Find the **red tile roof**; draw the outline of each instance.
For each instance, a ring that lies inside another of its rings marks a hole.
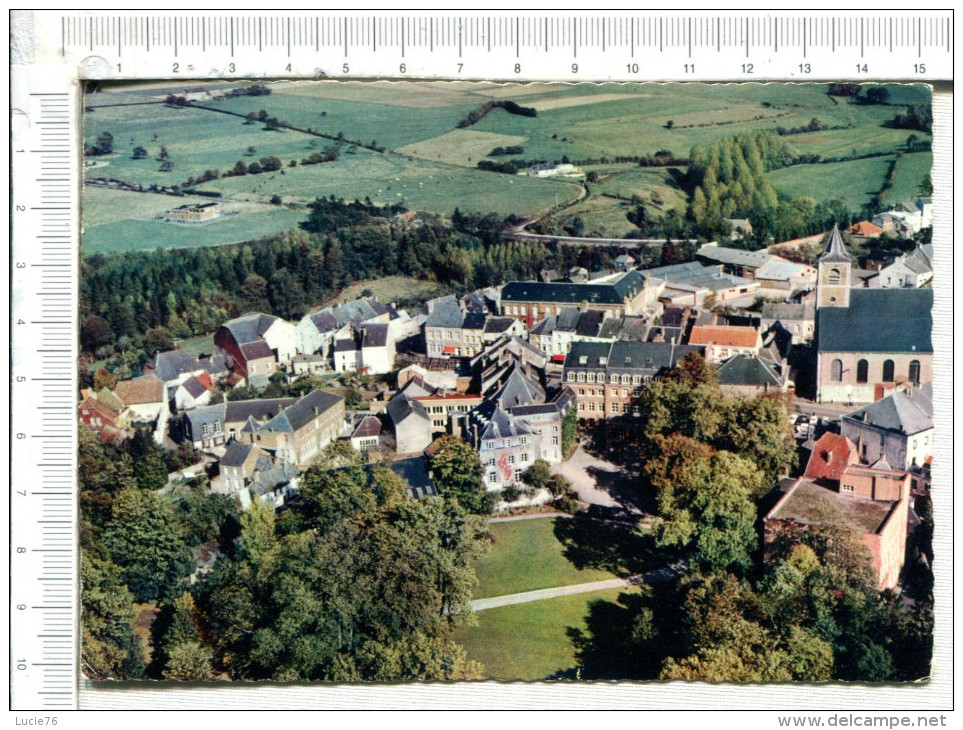
[[[692,328],[688,344],[702,346],[711,344],[724,346],[753,348],[759,344],[759,333],[755,328],[739,326],[696,326]]]
[[[852,225],[850,228],[850,232],[857,235],[870,236],[882,233],[882,228],[868,221],[862,221]]]
[[[118,382],[114,389],[115,395],[127,405],[132,405],[164,402],[164,384],[158,377],[148,376]]]
[[[838,481],[847,467],[857,461],[856,449],[853,443],[843,436],[828,431],[816,441],[804,475],[807,479],[816,480],[829,480]]]
[[[213,390],[213,385],[210,374],[206,371],[194,377],[208,390]]]

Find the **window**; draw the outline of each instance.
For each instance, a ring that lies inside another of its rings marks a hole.
[[[912,360],[909,365],[909,380],[915,384],[919,384],[920,380],[920,361],[916,360]]]
[[[827,272],[826,283],[832,285],[839,285],[841,282],[841,270],[837,267],[833,267]]]
[[[528,440],[526,436],[522,436],[520,439],[520,444],[522,445],[526,445]]]
[[[529,458],[529,454],[528,453],[524,453],[522,454],[521,455],[520,460],[523,464],[524,463],[528,462]]]
[[[852,492],[855,490],[854,489],[853,485],[841,485],[841,490],[844,491],[848,492]]]
[[[587,374],[587,382],[590,383],[595,383],[595,373],[591,372],[590,372],[588,373]]]
[[[515,469],[514,473],[513,480],[517,482],[521,480],[522,473],[522,469]]]
[[[621,383],[624,385],[628,385],[630,382],[630,376],[626,374],[623,374],[621,378]]]
[[[494,467],[496,466],[496,462],[495,458],[489,458],[487,464],[490,467]]]
[[[834,359],[831,364],[831,380],[834,382],[842,382],[843,370],[842,361],[839,359]]]
[[[498,482],[497,472],[490,472],[488,476],[488,481],[493,484]]]
[[[568,382],[574,382],[575,380],[575,374],[571,372],[567,373],[567,378]]]
[[[596,403],[592,402],[588,404],[588,410],[594,412],[595,410],[595,404]]]
[[[615,374],[611,374],[610,377],[610,383],[613,384],[617,384],[619,381],[619,376]]]
[[[580,371],[577,375],[577,379],[579,383],[584,382],[585,378],[585,374],[581,372]]]
[[[510,464],[514,464],[515,462],[515,455],[513,454],[509,454],[508,457],[508,463]]]
[[[868,383],[868,360],[862,359],[857,362],[857,373],[856,377],[857,383]]]
[[[633,375],[632,380],[632,384],[637,386],[641,384],[642,380],[642,376],[640,375]]]
[[[895,368],[893,360],[887,360],[883,362],[882,377],[883,382],[893,382],[895,377]]]
[[[552,440],[553,446],[558,446],[559,444],[559,438],[554,436]]]

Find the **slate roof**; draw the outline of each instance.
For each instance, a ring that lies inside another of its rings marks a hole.
[[[835,262],[848,263],[852,261],[852,257],[846,250],[839,231],[838,226],[834,224],[833,230],[830,234],[825,251],[819,258],[820,262],[834,263]]]
[[[566,358],[564,365],[565,369],[581,368],[590,369],[604,369],[608,372],[621,373],[634,373],[640,371],[648,371],[654,374],[664,369],[673,367],[681,359],[693,352],[700,352],[701,348],[693,346],[677,345],[671,342],[660,342],[617,341],[612,343],[574,342]],[[584,356],[586,360],[586,364],[579,364]]]
[[[430,420],[428,413],[420,403],[407,397],[403,393],[392,398],[388,403],[386,407],[386,411],[395,427],[404,422],[407,418],[413,414],[418,417],[425,420]]]
[[[609,339],[614,339],[618,337],[623,328],[623,321],[619,318],[610,317],[603,320],[596,336],[600,338]]]
[[[364,333],[362,343],[362,347],[382,347],[387,344],[389,328],[389,324],[379,324],[369,324],[364,326]]]
[[[617,335],[619,340],[634,341],[642,341],[646,339],[650,326],[644,317],[636,316],[626,316],[621,319],[621,326]],[[603,334],[607,335],[606,328],[603,326]]]
[[[464,317],[462,328],[466,330],[484,330],[486,322],[486,314],[478,312],[468,312]]]
[[[544,319],[537,323],[529,332],[530,335],[543,335],[547,336],[552,334],[556,328],[556,315],[547,315]]]
[[[757,268],[770,261],[772,257],[765,249],[757,251],[750,251],[720,246],[716,244],[708,243],[700,247],[696,252],[697,256],[721,263],[749,268]]]
[[[314,390],[287,406],[279,413],[261,426],[256,430],[272,432],[292,433],[300,430],[316,418],[323,414],[344,400],[342,396],[318,390]]]
[[[933,289],[852,289],[848,307],[824,307],[817,310],[817,340],[819,352],[830,352],[933,353],[932,337],[931,339],[933,295]]]
[[[335,317],[330,307],[321,311],[308,315],[310,320],[314,325],[319,333],[324,333],[336,330],[342,326]]]
[[[932,383],[910,389],[898,391],[889,396],[843,416],[845,420],[861,425],[866,424],[895,433],[910,435],[931,429],[933,425]]]
[[[211,357],[198,360],[199,365],[209,374],[222,374],[228,372],[227,357],[223,354],[215,353]]]
[[[268,329],[277,321],[277,317],[262,313],[255,312],[244,314],[237,318],[225,322],[222,326],[229,330],[237,343],[241,345],[259,340]]]
[[[575,307],[564,307],[559,309],[556,319],[556,329],[563,331],[575,331],[581,316],[581,311]]]
[[[265,422],[293,403],[297,400],[293,398],[277,398],[273,399],[255,399],[240,401],[229,401],[223,405],[226,409],[222,419],[227,422],[245,422],[251,420],[258,422]],[[201,408],[190,412],[195,413]]]
[[[242,444],[238,442],[231,442],[227,447],[219,462],[221,466],[238,467],[243,466],[252,451],[257,447],[250,444]]]
[[[453,296],[446,296],[435,301],[431,311],[425,323],[425,327],[456,328],[461,328],[464,316],[458,303]]]
[[[605,318],[605,313],[600,310],[588,310],[582,313],[575,330],[577,335],[587,337],[594,337],[598,336],[603,322]]]
[[[193,438],[197,439],[201,438],[203,433],[202,429],[205,424],[209,425],[218,422],[223,433],[225,423],[227,420],[227,403],[221,403],[215,405],[202,407],[185,412],[184,417],[189,423]],[[246,402],[231,402],[230,405],[234,405]]]
[[[193,356],[182,350],[174,350],[158,353],[155,359],[155,373],[165,382],[175,381],[180,375],[202,369],[202,367]]]
[[[162,403],[165,399],[164,383],[158,378],[154,376],[146,376],[124,381],[119,381],[114,388],[114,392],[119,399],[129,406],[134,405],[153,403]]]
[[[472,412],[481,422],[483,427],[478,434],[481,441],[532,434],[521,419],[514,418],[507,412],[501,408],[493,401],[487,401]]]
[[[646,273],[665,280],[668,287],[684,287],[703,288],[711,290],[727,289],[736,286],[748,286],[759,287],[758,283],[749,279],[724,273],[721,264],[710,266],[705,266],[697,262],[688,262],[647,270]]]
[[[518,281],[508,283],[503,287],[501,297],[503,302],[552,302],[577,304],[583,302],[602,304],[622,304],[627,298],[637,295],[644,287],[644,281],[640,272],[632,270],[611,281],[580,284],[575,283]]]
[[[782,379],[770,363],[755,355],[737,354],[720,364],[718,368],[718,378],[720,385],[770,387],[779,388],[782,384]]]
[[[269,358],[274,358],[274,352],[265,340],[258,339],[257,340],[240,344],[240,351],[247,361],[258,359]]]
[[[369,415],[362,418],[352,433],[352,438],[367,438],[379,436],[382,430],[381,422],[377,417]]]
[[[525,375],[518,366],[514,366],[505,381],[492,398],[501,408],[509,409],[521,405],[534,405],[545,401],[545,392],[535,380]]]
[[[345,352],[358,350],[356,344],[353,338],[344,338],[335,340],[334,352]]]
[[[680,327],[684,325],[688,319],[689,315],[689,310],[683,307],[665,306],[663,311],[662,324],[667,327]]]
[[[197,398],[210,389],[201,381],[195,376],[193,376],[182,383],[180,387],[184,388],[192,397]]]
[[[506,331],[513,325],[516,320],[511,317],[491,317],[486,320],[484,331],[485,333],[498,334],[504,333]]]
[[[919,274],[932,272],[932,266],[930,261],[922,250],[918,245],[913,251],[904,256],[904,264],[913,272]]]

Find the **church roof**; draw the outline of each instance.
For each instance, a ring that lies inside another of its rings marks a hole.
[[[817,339],[819,352],[933,353],[931,332],[932,323],[933,289],[901,289],[852,289],[848,307],[823,307],[817,311]]]
[[[852,261],[852,257],[846,250],[837,225],[834,225],[832,232],[830,234],[825,252],[819,258],[819,262],[843,262],[848,263]]]

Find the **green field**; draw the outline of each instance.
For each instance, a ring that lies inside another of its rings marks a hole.
[[[226,216],[208,223],[196,225],[173,224],[157,221],[125,220],[86,229],[83,236],[82,247],[85,254],[100,253],[111,253],[162,248],[179,248],[220,245],[248,241],[280,233],[297,227],[298,223],[306,218],[306,213],[279,207],[271,210]]]
[[[545,208],[574,199],[580,187],[570,183],[487,172],[392,154],[381,154],[362,149],[353,154],[345,154],[334,163],[298,167],[265,174],[236,177],[208,182],[201,188],[220,191],[228,198],[239,195],[267,197],[275,193],[308,201],[318,197],[331,195],[348,200],[370,198],[375,204],[400,203],[410,208],[450,215],[457,206],[463,211],[514,213],[521,215],[530,215]]]
[[[585,631],[588,617],[593,604],[597,611],[603,602],[610,609],[617,609],[616,600],[620,594],[637,592],[633,589],[614,589],[590,593],[568,596],[486,610],[477,613],[478,625],[473,627],[460,627],[455,634],[456,641],[464,646],[469,658],[483,663],[486,677],[502,680],[536,680],[549,678],[564,673],[570,677],[577,663],[576,650],[571,637],[572,630]]]
[[[82,217],[84,228],[89,230],[104,225],[126,220],[150,220],[175,207],[190,203],[208,203],[211,199],[200,196],[175,197],[168,195],[136,192],[86,186],[83,195]]]
[[[202,335],[181,340],[175,341],[175,349],[180,349],[197,358],[202,355],[209,356],[214,352],[213,335]]]
[[[542,518],[490,524],[490,531],[494,538],[494,546],[476,565],[479,583],[472,595],[475,599],[628,576],[662,565],[649,537],[622,526],[582,519]]]
[[[836,199],[842,200],[850,208],[857,209],[869,202],[881,187],[892,157],[879,157],[828,164],[798,165],[774,171],[768,176],[776,191],[795,197],[811,197],[820,202]]]
[[[92,144],[104,130],[113,134],[115,153],[97,158],[84,174],[148,185],[181,185],[213,168],[224,174],[239,160],[249,164],[266,156],[277,156],[285,167],[277,172],[216,179],[203,184],[205,190],[223,192],[226,202],[267,202],[275,193],[297,203],[324,196],[403,204],[413,209],[449,214],[455,209],[529,216],[575,199],[580,187],[570,182],[487,173],[473,167],[495,145],[519,144],[525,149],[519,159],[580,160],[651,154],[663,148],[683,158],[693,146],[751,130],[802,127],[815,118],[824,124],[846,128],[784,137],[795,152],[832,157],[899,150],[910,132],[886,126],[900,107],[893,105],[860,105],[828,97],[825,84],[654,84],[498,85],[478,83],[384,82],[274,82],[271,95],[206,101],[204,107],[171,108],[159,102],[168,93],[183,93],[186,84],[165,83],[107,87],[85,98],[84,140]],[[210,245],[254,238],[286,229],[297,214],[265,208],[243,219],[176,231],[147,221],[163,203],[151,196],[128,206],[110,206],[91,194],[86,249],[106,252],[161,246]],[[785,193],[825,199],[840,198],[855,208],[863,204],[879,189],[888,159],[880,158],[796,167],[772,173],[773,185]],[[606,176],[592,191],[620,196],[660,194],[665,203],[648,211],[654,215],[685,205],[682,193],[671,184],[670,171],[604,164],[592,167]],[[337,141],[291,130],[273,131],[218,110],[237,113],[260,112],[314,131],[386,147],[384,155],[341,143],[339,160],[321,165],[301,166],[300,161]],[[599,199],[563,213],[569,218],[579,214],[590,229],[614,236],[628,231],[620,205]],[[456,129],[463,116],[487,101],[510,98],[539,110],[535,118],[495,109],[469,129]],[[903,198],[917,186],[929,155],[907,155],[891,194]],[[925,102],[929,97],[925,86],[890,86],[893,104]],[[161,173],[160,147],[166,148],[175,169]],[[148,149],[147,159],[131,159],[135,145]],[[222,82],[210,88],[236,87],[244,82]]]
[[[905,154],[897,167],[894,177],[893,186],[886,194],[886,202],[894,204],[903,201],[913,201],[919,194],[919,186],[924,177],[932,171],[932,152],[922,152],[917,153]]]

